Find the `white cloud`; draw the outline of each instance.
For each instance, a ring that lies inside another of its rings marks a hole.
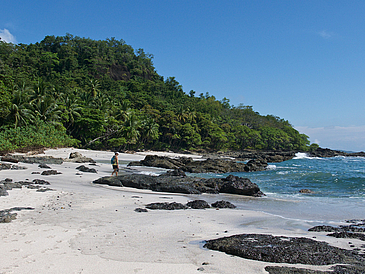
[[[5,29],[1,30],[0,28],[0,36],[1,40],[6,42],[8,43],[12,43],[16,44],[17,43],[15,37],[8,31],[10,30]]]
[[[319,34],[322,38],[327,39],[328,39],[334,36],[334,33],[333,32],[329,32],[325,30],[321,30],[323,31],[317,32],[318,36]]]
[[[318,144],[322,147],[326,148],[342,150],[351,151],[365,151],[365,125],[363,126],[354,126],[342,127],[338,126],[324,127],[310,128],[312,127],[294,127],[301,133],[303,133],[310,137],[310,141]]]

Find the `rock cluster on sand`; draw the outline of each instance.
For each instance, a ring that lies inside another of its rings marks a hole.
[[[343,238],[358,239],[362,241],[365,241],[365,220],[348,220],[349,225],[342,225],[338,227],[335,227],[326,225],[316,226],[309,229],[308,230],[308,231],[315,232],[334,232],[326,235],[329,236],[337,238]],[[365,248],[364,251],[365,253]]]
[[[0,163],[0,170],[19,170],[28,169],[25,167],[12,164],[4,163]]]
[[[34,208],[28,207],[15,207],[8,209],[0,210],[0,223],[8,223],[15,219],[16,219],[17,213],[13,213],[13,211],[28,210],[34,210]]]
[[[132,162],[127,166],[142,166],[157,167],[169,169],[180,169],[185,172],[196,173],[220,173],[241,172],[245,172],[260,171],[265,170],[267,166],[267,162],[261,159],[250,160],[247,164],[238,162],[232,160],[224,159],[214,159],[210,158],[206,160],[200,161],[195,161],[191,158],[186,157],[182,157],[174,159],[164,156],[151,155],[147,155],[144,160],[136,162]]]
[[[216,208],[236,208],[236,206],[231,203],[227,201],[218,201],[214,203],[210,206],[206,201],[202,200],[196,200],[192,201],[189,201],[186,205],[179,203],[174,202],[170,203],[166,202],[162,203],[161,202],[148,204],[147,203],[146,208],[156,210],[156,209],[163,210],[175,210],[192,208],[193,209],[204,209],[213,207]]]
[[[33,163],[44,164],[62,164],[64,160],[61,158],[55,158],[51,156],[33,156],[15,155],[6,155],[8,156],[3,156],[1,159],[2,161],[11,162],[17,163],[18,162],[28,163],[33,164]]]
[[[50,156],[35,156],[13,155],[8,155],[1,157],[1,161],[6,162],[19,163],[17,162],[30,163],[36,163],[45,165],[50,164],[61,164],[64,162],[85,163],[94,163],[96,162],[92,159],[84,156],[78,152],[74,152],[70,154],[68,159],[58,158],[57,158]]]
[[[265,195],[260,190],[257,184],[253,183],[248,179],[230,175],[225,178],[212,178],[208,179],[204,178],[186,176],[182,171],[175,171],[162,174],[159,176],[152,176],[141,174],[135,174],[103,177],[93,181],[93,183],[100,184],[106,184],[112,186],[122,186],[140,189],[148,189],[153,191],[164,192],[190,194],[215,193],[213,194],[226,193],[258,197]],[[177,176],[172,174],[179,174]]]
[[[32,181],[25,181],[13,182],[13,180],[9,178],[0,181],[0,196],[4,196],[8,195],[8,190],[12,190],[14,188],[22,188],[23,186],[27,188],[33,189],[37,189],[37,191],[42,192],[46,191],[53,190],[47,187],[44,187],[44,185],[50,185],[50,183],[44,180],[40,179],[35,179]]]
[[[301,270],[293,267],[268,267],[264,268],[271,273],[364,273],[365,267],[365,259],[352,251],[331,246],[325,242],[316,241],[312,239],[301,237],[293,237],[277,236],[258,234],[241,234],[207,241],[204,247],[209,249],[222,251],[228,254],[254,260],[277,263],[314,265],[348,264],[348,266],[342,266],[338,265],[333,268],[335,272],[323,272],[321,271],[309,272],[305,269]]]

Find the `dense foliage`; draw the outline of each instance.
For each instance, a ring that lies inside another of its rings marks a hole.
[[[299,134],[287,121],[271,115],[263,116],[253,110],[251,106],[232,106],[226,98],[220,101],[207,93],[196,96],[192,89],[187,95],[174,77],[165,78],[157,74],[152,62],[153,56],[145,53],[142,49],[135,50],[124,42],[113,38],[101,41],[67,35],[60,37],[48,36],[41,42],[27,45],[23,44],[14,45],[0,41],[0,150],[8,150],[20,147],[33,146],[65,146],[78,144],[83,147],[102,149],[173,149],[240,150],[244,149],[273,150],[307,150],[309,144],[307,135]]]

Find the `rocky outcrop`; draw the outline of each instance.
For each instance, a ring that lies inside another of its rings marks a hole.
[[[1,161],[16,163],[20,162],[34,164],[32,163],[37,163],[42,165],[53,164],[62,164],[65,160],[65,162],[84,163],[94,163],[96,162],[92,159],[84,156],[78,152],[74,152],[70,154],[68,159],[58,158],[57,158],[50,156],[35,156],[13,155],[8,155],[1,157]]]
[[[317,265],[348,264],[353,269],[360,272],[330,272],[331,273],[364,273],[365,267],[365,260],[362,256],[358,255],[351,250],[347,250],[332,246],[325,242],[316,241],[312,239],[301,237],[293,237],[277,236],[258,234],[241,234],[207,241],[204,247],[209,249],[221,251],[231,255],[235,255],[243,258],[267,262],[276,263],[301,264],[306,265]],[[313,273],[311,272],[296,272],[297,268],[291,268],[291,272],[284,272],[289,269],[285,267],[282,272],[274,272],[275,269],[265,268],[273,271],[269,273]],[[322,272],[313,272],[317,274]]]
[[[295,157],[296,151],[256,151],[249,150],[245,151],[237,152],[234,155],[237,160],[244,161],[253,160],[257,159],[270,163],[287,161]]]
[[[163,156],[151,155],[146,155],[144,159],[140,161],[131,162],[127,165],[130,166],[143,166],[156,167],[168,169],[178,169],[193,161],[192,158],[188,157],[183,157],[175,158],[175,159]]]
[[[349,156],[356,157],[365,157],[365,152],[360,152],[350,153],[341,151],[333,150],[326,148],[317,148],[317,149],[311,152],[309,152],[309,156],[312,157],[319,157],[323,158],[340,156],[344,156],[349,157]]]
[[[25,167],[12,164],[4,163],[0,163],[0,170],[23,170],[28,168]]]
[[[76,169],[83,172],[96,173],[97,173],[96,169],[87,167],[83,165],[80,166],[76,168]]]
[[[2,161],[8,161],[28,163],[34,164],[32,163],[45,164],[62,164],[64,160],[61,158],[55,158],[51,156],[32,156],[14,155],[9,155],[2,157]]]
[[[40,179],[35,179],[32,181],[25,181],[13,182],[13,180],[9,178],[4,179],[6,180],[1,180],[0,183],[0,196],[4,196],[8,195],[8,190],[12,190],[14,188],[20,188],[24,187],[32,189],[37,189],[37,191],[42,192],[46,191],[53,190],[47,187],[44,187],[44,185],[50,185],[50,183],[44,180]]]
[[[64,160],[66,162],[83,163],[97,163],[91,158],[89,158],[82,155],[81,153],[77,152],[72,152],[71,154],[70,152],[69,158]]]
[[[240,172],[244,172],[245,170],[246,165],[243,163],[238,163],[234,161],[230,160],[220,159],[208,159],[204,161],[196,161],[188,163],[188,164],[181,168],[183,171],[193,173],[219,173]]]
[[[212,178],[208,179],[204,178],[194,177],[187,176],[179,171],[177,176],[168,173],[158,176],[152,176],[140,174],[133,174],[103,177],[96,180],[92,183],[101,184],[106,184],[112,186],[120,186],[131,187],[139,189],[148,189],[153,191],[164,192],[190,194],[213,193],[217,194],[220,193],[226,193],[259,197],[264,195],[256,184],[251,182],[249,179],[230,175],[225,178]]]
[[[308,231],[315,232],[365,232],[365,220],[347,220],[348,225],[342,225],[337,227],[325,225],[321,225],[310,228]]]
[[[191,158],[186,157],[182,157],[174,159],[167,157],[163,156],[151,155],[147,155],[144,160],[137,162],[132,162],[127,166],[144,166],[157,167],[169,169],[179,169],[185,172],[196,173],[220,173],[241,172],[245,172],[260,171],[265,170],[267,166],[267,162],[261,159],[251,160],[247,164],[238,162],[232,160],[224,159],[217,159],[209,158],[209,159],[200,161],[200,160],[195,161]]]

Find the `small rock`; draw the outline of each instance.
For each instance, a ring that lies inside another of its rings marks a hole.
[[[47,170],[45,171],[44,171],[40,174],[43,175],[52,175],[63,174],[55,170]]]
[[[148,210],[143,208],[137,208],[133,211],[138,212],[148,212]]]

